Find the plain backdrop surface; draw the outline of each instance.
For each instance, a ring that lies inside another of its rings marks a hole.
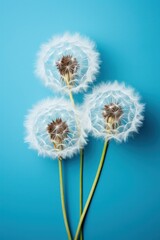
[[[45,88],[40,80],[34,74],[34,67],[39,46],[53,35],[68,31],[72,33],[78,32],[89,37],[96,42],[97,48],[101,55],[102,64],[100,73],[95,84],[96,85],[102,81],[114,80],[125,81],[126,84],[131,85],[141,94],[142,100],[146,105],[144,124],[139,133],[125,143],[119,144],[111,142],[101,178],[85,222],[84,235],[86,240],[160,240],[160,156],[159,151],[160,141],[159,137],[160,131],[159,113],[160,107],[160,0],[154,0],[85,0],[80,1],[72,0],[65,1],[43,0],[0,0],[0,24],[2,28],[0,40],[1,50],[0,58],[1,72],[1,86],[0,149],[0,202],[1,206],[0,219],[1,223],[0,232],[0,239],[7,240],[62,240],[67,239],[62,216],[60,200],[58,166],[57,162],[47,158],[38,157],[36,151],[29,150],[27,144],[24,144],[24,131],[23,122],[29,108],[39,101],[47,97],[57,95],[49,89]],[[79,156],[75,156],[72,160],[64,160],[64,174],[67,208],[72,231],[75,234],[79,216]],[[84,184],[84,202],[86,201],[97,167],[103,146],[103,142],[90,137],[89,143],[85,149]],[[77,102],[83,102],[83,94],[75,97]]]

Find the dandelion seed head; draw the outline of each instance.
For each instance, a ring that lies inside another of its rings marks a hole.
[[[42,45],[38,55],[35,73],[44,81],[45,85],[55,90],[68,92],[69,90],[64,79],[64,72],[70,73],[70,83],[73,92],[78,92],[82,90],[86,90],[89,84],[95,80],[95,77],[99,70],[99,53],[95,49],[95,44],[87,38],[82,37],[78,34],[72,34],[67,33],[61,36],[54,37],[47,43]],[[70,64],[64,68],[64,60],[66,64],[66,59]]]
[[[121,142],[123,139],[125,142],[129,135],[134,132],[137,132],[139,127],[142,125],[144,105],[140,103],[140,98],[138,94],[131,88],[119,83],[115,81],[114,83],[103,84],[94,89],[92,94],[89,94],[86,98],[84,106],[85,118],[87,123],[86,128],[96,137],[101,137],[105,139],[114,139]]]
[[[86,134],[83,128],[81,121],[78,121],[78,125],[76,119],[80,119],[80,114],[79,110],[74,110],[71,104],[67,101],[63,99],[47,99],[42,101],[32,108],[26,118],[25,124],[26,132],[25,142],[29,143],[30,148],[37,150],[39,155],[47,156],[54,159],[60,156],[63,158],[72,157],[76,153],[86,144]]]

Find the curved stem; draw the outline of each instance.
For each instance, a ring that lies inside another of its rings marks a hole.
[[[68,240],[72,240],[71,234],[67,218],[66,210],[65,205],[64,191],[63,182],[62,166],[62,159],[60,156],[58,159],[59,167],[59,171],[60,187],[61,199],[62,209],[64,221],[68,237]]]
[[[74,240],[77,240],[81,229],[81,227],[85,218],[86,214],[92,199],[94,193],[100,176],[104,162],[108,147],[108,142],[107,140],[104,144],[103,150],[101,158],[97,171],[93,184],[91,189],[86,203],[82,214],[80,219],[79,222],[76,233]]]
[[[81,217],[83,209],[83,163],[84,151],[82,148],[80,151],[80,197],[79,201],[80,205],[80,217]],[[83,240],[83,226],[80,231],[80,240]]]

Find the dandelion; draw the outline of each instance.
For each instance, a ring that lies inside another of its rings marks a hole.
[[[67,217],[65,205],[64,190],[63,182],[62,159],[73,156],[76,152],[80,150],[86,142],[85,138],[86,136],[84,129],[82,127],[81,121],[77,121],[80,119],[80,113],[77,109],[76,111],[69,102],[63,99],[48,99],[42,101],[35,106],[29,113],[26,118],[25,124],[26,130],[26,137],[25,141],[29,143],[30,147],[37,150],[40,155],[46,156],[58,159],[59,170],[60,188],[62,209],[64,221],[68,237],[69,240],[73,239],[72,238],[71,233]],[[78,120],[75,120],[75,115]]]
[[[48,42],[42,45],[40,50],[38,56],[36,67],[36,74],[43,80],[44,84],[54,90],[63,91],[63,90],[67,92],[70,90],[73,92],[78,92],[81,90],[87,90],[88,84],[94,81],[99,69],[99,53],[95,49],[95,44],[90,40],[88,38],[82,37],[78,34],[72,34],[67,33],[61,36],[54,37]]]
[[[83,223],[91,201],[100,177],[108,147],[109,141],[110,139],[114,139],[121,142],[126,140],[131,133],[137,132],[139,127],[142,125],[144,105],[140,103],[140,98],[138,94],[131,88],[117,82],[115,82],[112,84],[110,83],[99,86],[92,91],[94,92],[86,97],[85,103],[83,108],[85,113],[84,116],[84,121],[86,129],[92,133],[95,137],[99,137],[104,139],[104,145],[101,158],[99,164],[95,178],[91,189],[89,195],[79,222],[74,240],[77,240]]]
[[[123,83],[121,84],[115,81],[114,83],[103,84],[94,89],[92,94],[86,96],[85,106],[85,110],[88,121],[88,130],[96,137],[101,137],[108,140],[110,139],[114,139],[118,141],[126,141],[129,135],[134,132],[138,132],[138,128],[142,125],[144,105],[140,103],[140,98],[138,94],[130,87],[126,87]]]
[[[78,120],[78,126],[75,118],[80,119],[80,115],[79,110],[75,110],[69,102],[63,99],[46,99],[37,104],[29,113],[26,118],[25,124],[26,130],[26,136],[25,141],[29,143],[30,147],[38,151],[38,154],[41,155],[50,157],[54,159],[60,157],[64,158],[71,157],[80,150],[86,142],[85,137],[86,139],[86,134],[82,126],[81,121]]]

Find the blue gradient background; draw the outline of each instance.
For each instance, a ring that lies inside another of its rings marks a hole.
[[[54,94],[50,90],[45,88],[33,74],[36,56],[39,46],[53,35],[67,31],[73,32],[77,31],[83,35],[87,35],[97,43],[97,47],[101,54],[102,64],[99,76],[95,84],[104,81],[117,79],[135,87],[142,96],[142,100],[146,103],[145,120],[144,125],[139,134],[124,144],[111,143],[98,187],[95,194],[86,220],[84,229],[85,239],[100,240],[160,240],[160,141],[159,136],[160,132],[159,119],[160,91],[160,0],[110,0],[78,1],[70,0],[66,1],[40,0],[0,0],[1,31],[0,44],[2,48],[0,60],[2,68],[1,73],[1,102],[0,167],[1,210],[0,215],[1,226],[0,231],[0,239],[7,240],[67,240],[61,210],[57,161],[38,157],[36,152],[29,150],[27,145],[23,143],[24,133],[23,121],[28,109],[38,101]],[[71,160],[65,160],[64,165],[65,171],[64,175],[66,192],[67,207],[72,230],[75,234],[79,215],[79,207],[78,203],[79,193],[79,164],[78,155]],[[86,201],[96,170],[103,146],[101,141],[90,138],[89,144],[85,149],[84,185],[84,201]],[[83,96],[78,94],[75,101],[82,102]]]

